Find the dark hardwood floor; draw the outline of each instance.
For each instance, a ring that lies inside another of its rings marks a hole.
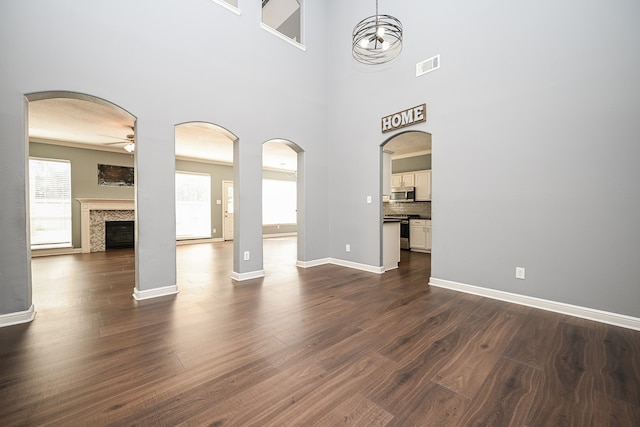
[[[231,244],[207,244],[177,247],[179,295],[138,302],[133,299],[134,262],[132,250],[33,259],[33,299],[38,315],[31,324],[0,328],[0,426],[29,425],[84,426],[104,425],[171,426],[179,425],[238,426],[332,426],[336,425],[439,426],[640,426],[640,332],[427,286],[431,255],[402,251],[401,268],[380,275],[329,265],[305,269],[295,268],[295,239],[270,239],[265,242],[265,278],[238,283],[231,280]]]

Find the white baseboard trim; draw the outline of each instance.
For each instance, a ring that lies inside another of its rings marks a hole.
[[[0,327],[4,327],[26,323],[33,321],[36,315],[33,303],[28,310],[20,312],[16,312],[7,314],[0,315]]]
[[[320,259],[309,261],[296,261],[296,267],[307,268],[328,264],[332,263],[330,258],[322,258],[324,259]]]
[[[242,273],[232,272],[231,278],[236,281],[244,281],[253,279],[257,278],[261,278],[265,276],[265,274],[264,270],[259,270],[250,272],[244,273]]]
[[[187,245],[206,243],[211,243],[222,242],[225,240],[222,238],[206,238],[202,239],[194,239],[176,240],[176,246]]]
[[[168,286],[141,291],[136,288],[134,288],[133,298],[138,301],[144,300],[166,296],[178,294],[178,290],[177,285]]]
[[[269,238],[288,237],[297,236],[298,233],[296,232],[282,232],[284,233],[279,233],[263,234],[263,238]]]
[[[296,261],[296,267],[307,268],[323,265],[330,264],[356,269],[359,270],[373,273],[380,274],[384,273],[384,267],[380,266],[373,266],[339,259],[333,258],[324,258],[310,261]]]
[[[470,285],[431,277],[429,281],[429,285],[476,295],[535,308],[572,316],[635,330],[640,330],[640,318],[583,307],[527,296]]]
[[[49,249],[36,249],[31,251],[32,258],[38,257],[49,256],[61,255],[78,254],[82,253],[82,248],[51,248]]]
[[[332,264],[351,268],[364,271],[373,273],[380,274],[384,273],[384,267],[380,266],[374,266],[353,262],[334,258],[330,258]]]

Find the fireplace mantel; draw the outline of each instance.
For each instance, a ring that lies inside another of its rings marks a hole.
[[[93,210],[108,210],[131,211],[135,211],[135,204],[133,199],[112,199],[90,198],[75,198],[81,204],[81,239],[82,253],[89,253],[91,249],[90,237],[91,233],[90,224],[90,212]]]

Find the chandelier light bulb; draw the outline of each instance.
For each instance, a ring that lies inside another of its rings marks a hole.
[[[352,54],[354,59],[360,63],[372,65],[381,64],[391,61],[399,55],[402,49],[403,30],[401,22],[395,17],[388,15],[382,15],[378,14],[378,3],[376,0],[376,14],[368,17],[359,22],[354,28],[352,35]]]

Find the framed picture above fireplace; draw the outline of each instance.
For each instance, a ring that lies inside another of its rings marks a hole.
[[[132,167],[119,166],[98,164],[98,186],[117,186],[121,187],[123,186],[130,187],[134,186],[134,168]]]

